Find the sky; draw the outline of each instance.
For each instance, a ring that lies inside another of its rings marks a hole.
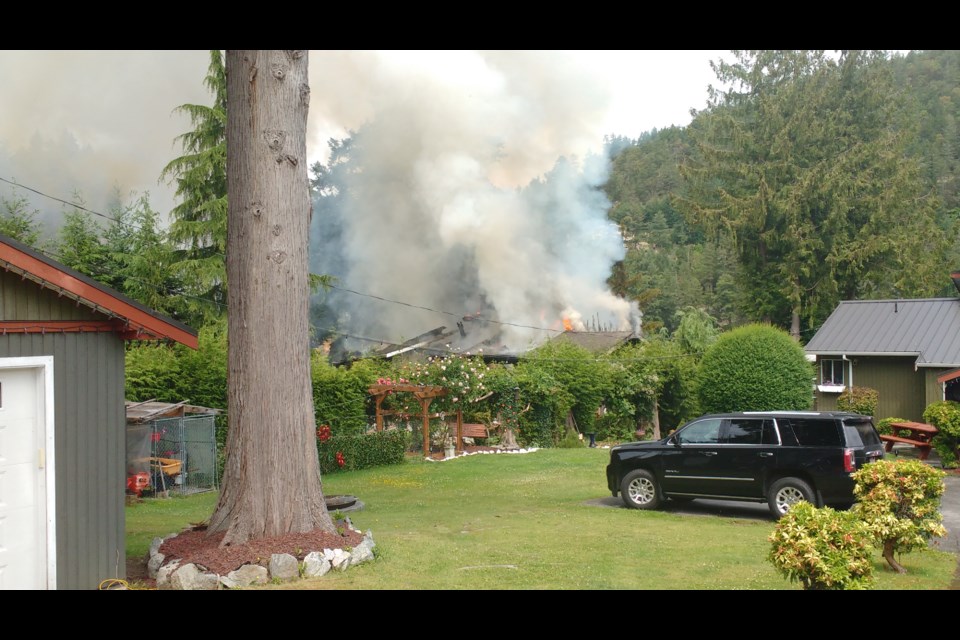
[[[729,53],[721,51],[641,51],[446,52],[426,51],[313,51],[310,56],[311,100],[307,154],[310,161],[326,161],[329,137],[343,137],[377,115],[379,96],[386,92],[394,96],[408,87],[429,87],[427,94],[407,96],[443,116],[443,101],[482,101],[510,86],[509,101],[494,103],[500,108],[522,110],[532,130],[540,114],[565,116],[567,134],[550,139],[539,158],[524,158],[522,175],[507,165],[488,175],[505,183],[525,181],[548,170],[558,155],[580,156],[599,148],[605,133],[635,138],[649,129],[689,124],[691,109],[705,106],[707,86],[715,79],[709,63]],[[0,51],[0,176],[68,201],[79,193],[87,207],[104,212],[113,194],[149,193],[152,205],[165,216],[174,203],[173,187],[158,181],[163,166],[181,152],[173,139],[190,125],[174,108],[183,103],[209,104],[210,96],[203,84],[209,53],[203,51],[7,51]],[[0,196],[23,195],[54,224],[64,208],[54,201],[0,182]]]

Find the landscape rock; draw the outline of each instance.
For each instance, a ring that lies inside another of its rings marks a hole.
[[[262,566],[253,564],[247,564],[219,578],[221,584],[227,588],[237,588],[268,583],[270,578],[268,569]]]
[[[372,536],[372,532],[368,531],[362,542],[353,549],[350,555],[349,565],[354,566],[374,559],[373,549],[375,545]]]
[[[271,578],[275,578],[281,580],[291,580],[299,577],[299,564],[297,560],[293,555],[287,554],[272,554],[269,563],[269,573]]]
[[[321,577],[330,571],[332,566],[330,560],[327,559],[322,552],[312,552],[307,554],[304,560],[304,577]]]
[[[155,553],[151,555],[147,564],[148,576],[153,579],[157,579],[157,574],[165,559],[165,555],[160,553]]]
[[[171,575],[180,567],[180,561],[175,561],[171,563],[163,566],[158,569],[156,580],[157,588],[160,590],[174,589],[175,587],[171,583]]]
[[[203,571],[196,565],[191,563],[180,567],[170,577],[170,584],[172,589],[185,590],[215,590],[219,589],[219,577],[212,573]]]

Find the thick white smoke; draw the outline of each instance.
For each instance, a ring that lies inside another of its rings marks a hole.
[[[173,139],[190,127],[189,119],[172,111],[182,103],[210,104],[212,98],[202,83],[209,59],[208,51],[6,51],[0,52],[0,83],[3,87],[0,109],[0,176],[32,187],[50,195],[69,200],[78,194],[89,208],[105,212],[117,194],[126,200],[131,192],[150,192],[153,207],[165,216],[174,204],[172,188],[157,183],[162,169],[169,161],[183,152]],[[5,183],[0,184],[0,195],[6,198],[25,197],[49,232],[55,231],[62,222],[63,205],[28,191],[13,189]]]
[[[489,321],[482,339],[495,335],[509,350],[522,351],[552,334],[548,331],[527,328],[562,329],[562,315],[582,330],[585,322],[623,330],[630,329],[631,304],[610,294],[605,282],[613,263],[624,255],[622,239],[606,215],[609,204],[600,188],[608,172],[606,159],[597,154],[603,133],[598,127],[608,100],[603,88],[566,56],[553,52],[386,54],[361,52],[313,55],[312,118],[351,123],[355,131],[350,161],[353,167],[334,219],[324,209],[314,222],[318,265],[334,254],[343,259],[336,272],[343,287],[456,314],[479,313]],[[393,341],[405,340],[442,324],[453,328],[457,318],[353,295],[336,296],[349,307],[346,332]],[[341,233],[325,235],[324,228],[338,228]]]

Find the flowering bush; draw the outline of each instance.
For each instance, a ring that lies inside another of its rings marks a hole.
[[[771,546],[768,559],[780,574],[792,581],[800,582],[806,590],[830,590],[863,589],[869,587],[872,579],[872,568],[870,548],[870,535],[863,523],[853,513],[836,511],[828,507],[818,508],[807,502],[798,502],[778,522],[769,539]]]
[[[943,472],[917,460],[899,460],[895,462],[880,460],[866,465],[852,475],[855,482],[854,494],[859,500],[854,513],[863,520],[892,568],[901,573],[906,571],[894,558],[894,553],[901,553],[926,548],[928,539],[946,534],[939,509],[940,499],[944,491]]]
[[[474,402],[488,392],[483,381],[489,370],[481,357],[455,356],[431,357],[424,363],[406,363],[402,368],[402,372],[407,376],[410,384],[442,386],[447,389],[447,395],[433,399],[430,411],[440,413],[452,413],[470,403]]]

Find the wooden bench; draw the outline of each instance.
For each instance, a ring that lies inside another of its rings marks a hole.
[[[486,425],[481,423],[463,423],[461,434],[463,437],[478,438],[487,438],[489,435]]]
[[[888,452],[892,451],[894,443],[901,443],[911,445],[919,449],[919,460],[926,460],[929,455],[931,447],[931,443],[913,439],[890,435],[880,435],[881,440],[885,442],[885,450]]]

